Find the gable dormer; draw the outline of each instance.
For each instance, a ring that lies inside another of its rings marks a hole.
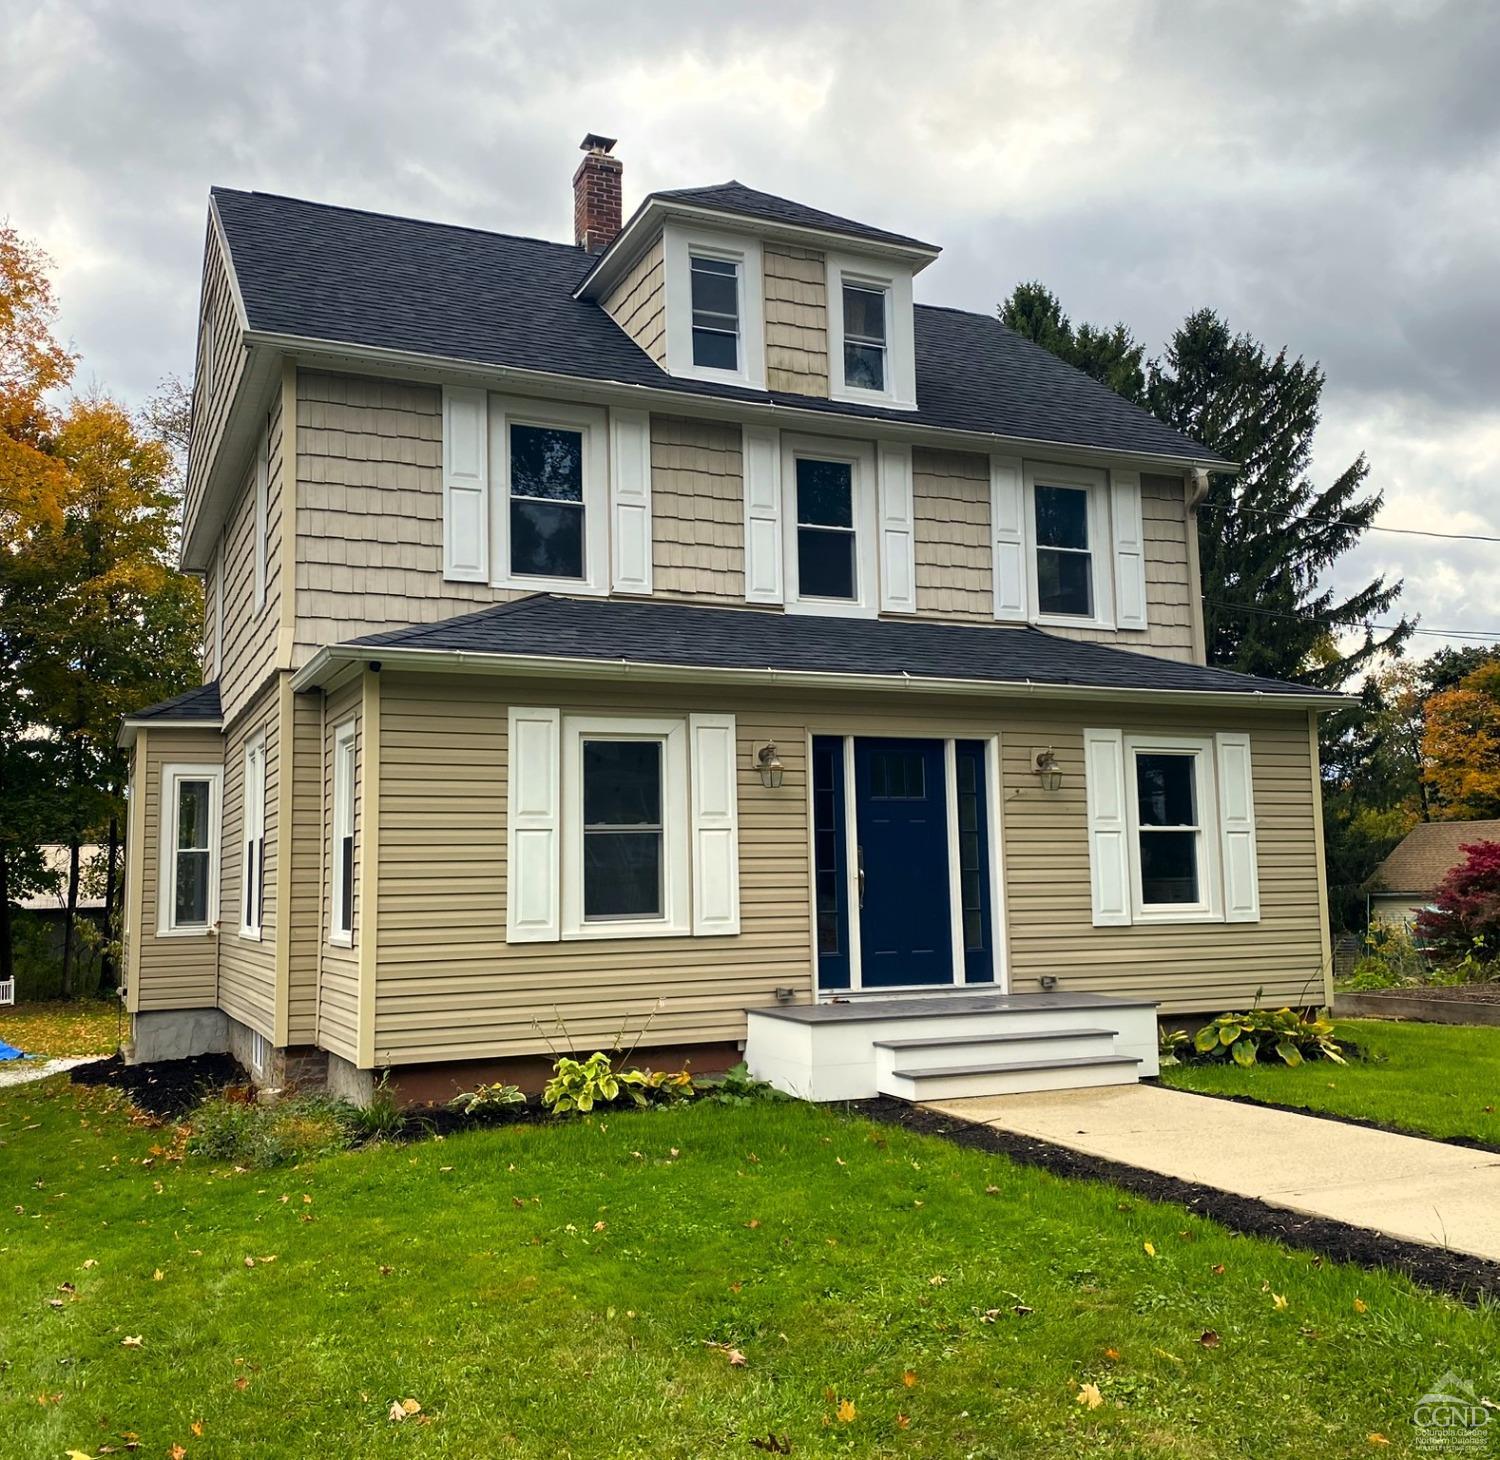
[[[578,297],[593,299],[671,376],[727,386],[895,409],[916,409],[912,277],[938,255],[934,246],[730,182],[721,185],[652,193],[613,237],[578,289]],[[574,181],[592,187],[587,158]],[[618,179],[618,163],[606,150],[603,159]],[[587,198],[574,212],[587,215]]]

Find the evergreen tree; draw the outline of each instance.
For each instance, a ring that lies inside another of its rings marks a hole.
[[[1100,329],[1086,323],[1075,328],[1054,294],[1039,281],[1019,284],[1001,307],[1001,321],[1017,333],[1038,344],[1134,403],[1145,403],[1147,384],[1144,347],[1137,342],[1127,327],[1119,322],[1112,329]]]

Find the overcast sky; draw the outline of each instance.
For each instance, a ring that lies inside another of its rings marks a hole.
[[[563,240],[571,230],[570,178],[585,130],[619,136],[628,213],[645,191],[730,178],[939,243],[946,251],[918,280],[919,300],[987,311],[1020,279],[1044,279],[1077,320],[1126,321],[1153,351],[1191,308],[1214,306],[1236,327],[1323,363],[1329,379],[1315,474],[1325,481],[1364,448],[1385,498],[1384,525],[1500,535],[1500,5],[1469,3],[1052,3],[962,4],[947,0],[861,0],[861,4],[563,3],[176,3],[7,0],[0,27],[0,213],[55,257],[64,334],[83,355],[82,377],[137,405],[166,373],[190,373],[207,189],[217,183]],[[1500,634],[1500,546],[1373,533],[1339,573],[1347,585],[1378,571],[1405,578],[1405,606],[1431,626]]]

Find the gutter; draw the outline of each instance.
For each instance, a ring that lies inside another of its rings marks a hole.
[[[909,692],[999,699],[1032,698],[1099,703],[1129,703],[1212,707],[1299,710],[1330,710],[1357,703],[1354,697],[1316,693],[1279,696],[1261,691],[1161,690],[1071,685],[1031,681],[980,681],[933,676],[887,675],[766,668],[752,669],[534,655],[485,653],[360,644],[324,646],[291,677],[294,693],[322,686],[342,668],[367,665],[425,672],[453,672],[519,678],[628,681],[637,683],[790,688],[817,691]]]

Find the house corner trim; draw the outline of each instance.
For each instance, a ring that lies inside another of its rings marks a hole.
[[[361,707],[361,730],[364,740],[361,793],[361,844],[359,850],[360,926],[359,931],[357,1040],[359,1069],[375,1068],[375,1011],[378,929],[377,891],[379,870],[380,776],[381,748],[379,671],[366,669],[363,677]]]

